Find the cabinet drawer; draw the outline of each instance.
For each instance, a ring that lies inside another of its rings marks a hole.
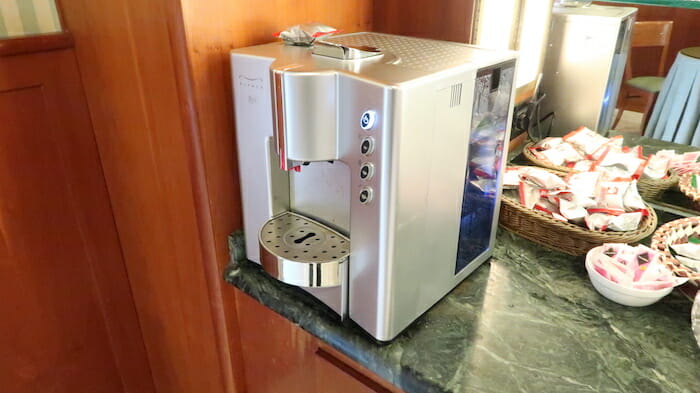
[[[367,375],[358,370],[332,354],[320,346],[316,352],[315,356],[316,380],[316,393],[392,393],[392,391],[382,386]]]

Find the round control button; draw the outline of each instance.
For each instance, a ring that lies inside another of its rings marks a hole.
[[[364,180],[367,180],[372,178],[374,174],[374,167],[372,163],[363,163],[360,169],[360,178]]]
[[[376,119],[376,112],[372,110],[367,110],[362,114],[361,119],[360,125],[363,130],[370,130],[375,125]]]
[[[371,154],[374,150],[375,142],[374,144],[374,139],[371,137],[367,137],[362,140],[361,145],[361,153],[366,156]]]
[[[369,203],[372,199],[373,193],[372,189],[369,187],[365,187],[360,191],[359,198],[360,203],[365,204]]]

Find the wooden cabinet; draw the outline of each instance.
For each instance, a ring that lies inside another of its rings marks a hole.
[[[315,370],[315,388],[317,393],[404,393],[397,388],[380,379],[375,374],[324,344],[319,343],[317,339],[314,339],[318,345],[315,354],[314,362]]]
[[[0,53],[0,391],[10,393],[87,393],[154,392],[151,376],[113,216],[78,70],[72,48],[35,53],[7,54],[12,49],[18,53],[37,49],[26,45],[34,40],[4,40]],[[62,45],[71,42],[69,38],[57,36],[46,40]]]
[[[244,363],[245,382],[248,393],[403,393],[399,389],[385,381],[373,373],[327,345],[299,327],[236,289],[237,302]]]

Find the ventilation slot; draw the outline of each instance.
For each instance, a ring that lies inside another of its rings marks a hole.
[[[462,89],[462,84],[460,83],[461,84],[456,84],[451,86],[450,108],[452,108],[460,105],[461,101]]]

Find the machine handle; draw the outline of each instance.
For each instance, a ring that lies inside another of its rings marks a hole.
[[[320,40],[315,42],[313,50],[313,54],[344,60],[355,60],[382,55],[382,51],[378,48],[370,46],[358,45],[359,46],[346,45]]]

